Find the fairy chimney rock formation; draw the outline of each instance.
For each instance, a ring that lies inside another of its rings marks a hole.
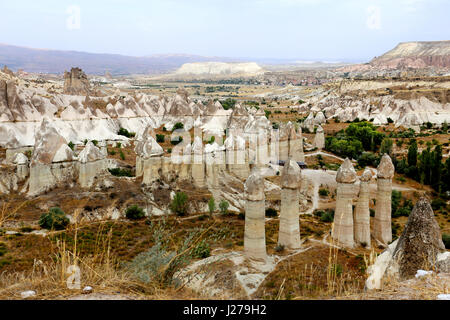
[[[140,152],[139,156],[142,162],[142,166],[143,184],[150,184],[154,181],[158,179],[159,175],[159,169],[162,168],[162,156],[164,153],[163,149],[151,135],[148,135],[144,143],[138,149]]]
[[[29,173],[29,162],[27,157],[22,153],[17,153],[14,158],[13,162],[16,166],[16,173],[20,181],[22,181],[28,177]]]
[[[353,214],[352,201],[355,194],[354,186],[357,176],[352,163],[347,157],[337,172],[336,178],[337,184],[336,207],[334,219],[334,227],[332,231],[332,238],[340,245],[350,248],[354,246]]]
[[[325,140],[324,131],[322,127],[322,126],[319,125],[317,129],[315,137],[314,144],[317,149],[321,150],[325,148]]]
[[[89,141],[84,148],[80,153],[78,157],[79,165],[79,175],[78,180],[82,188],[87,188],[91,187],[93,183],[96,176],[102,172],[106,170],[105,156],[101,150],[92,143],[92,141]]]
[[[285,246],[290,249],[296,249],[300,247],[300,235],[299,212],[299,189],[301,185],[301,170],[296,161],[290,159],[290,160],[285,163],[282,174],[281,181],[282,186],[281,197],[280,220],[278,244]]]
[[[259,173],[255,171],[247,179],[244,186],[246,196],[245,213],[244,249],[246,256],[250,259],[264,261],[267,259],[265,234],[265,205],[264,180]]]
[[[370,169],[366,168],[360,178],[360,182],[359,195],[355,209],[354,216],[354,239],[356,243],[365,246],[366,248],[370,248],[371,244],[370,223],[369,198],[370,193],[369,187],[369,183],[372,177],[372,173]]]
[[[64,76],[64,88],[63,90],[64,94],[75,95],[88,95],[90,92],[90,84],[88,79],[85,73],[79,68],[72,68],[70,72],[65,71]]]
[[[386,245],[392,241],[391,211],[392,179],[394,175],[394,166],[390,157],[386,154],[384,154],[377,169],[377,188],[376,205],[374,223],[374,238],[384,245]]]
[[[206,187],[205,174],[205,165],[203,157],[203,144],[201,139],[199,136],[195,136],[191,151],[192,151],[192,166],[191,164],[192,170],[192,176],[194,184],[198,187]]]
[[[72,150],[68,147],[67,142],[57,131],[50,121],[46,118],[44,118],[37,130],[35,136],[35,144],[31,160],[29,186],[28,191],[28,195],[36,195],[47,190],[64,181],[70,179],[73,172],[72,164],[73,156]]]

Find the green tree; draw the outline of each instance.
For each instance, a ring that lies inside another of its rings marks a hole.
[[[63,211],[58,207],[53,207],[46,213],[42,214],[38,222],[41,228],[43,228],[51,230],[63,230],[69,223],[70,222]]]
[[[136,205],[133,205],[127,208],[125,213],[127,218],[131,220],[136,220],[141,219],[145,217],[145,213],[143,209]]]
[[[183,216],[187,214],[188,206],[188,199],[187,195],[183,192],[177,192],[174,197],[170,205],[170,210],[178,216]]]
[[[219,204],[219,208],[222,215],[226,215],[228,214],[228,210],[229,204],[226,200],[221,200],[221,202]]]
[[[431,173],[431,185],[433,189],[440,193],[441,189],[442,169],[442,149],[441,145],[436,145],[436,146],[432,154]]]
[[[392,158],[392,152],[393,142],[392,140],[388,138],[384,138],[382,141],[380,149],[380,153],[383,154],[387,154],[391,156]]]
[[[212,215],[216,209],[216,206],[215,201],[213,197],[212,196],[208,202],[208,207],[210,215]]]

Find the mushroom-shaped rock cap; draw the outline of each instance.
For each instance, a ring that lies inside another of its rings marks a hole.
[[[105,158],[104,154],[102,153],[100,149],[93,144],[90,140],[86,145],[85,147],[80,153],[78,157],[79,162],[84,163],[96,161]]]
[[[336,179],[337,183],[353,183],[356,181],[357,175],[352,163],[350,159],[348,158],[347,157],[337,172]]]
[[[265,199],[264,188],[264,180],[258,171],[255,171],[248,177],[245,183],[244,188],[247,199],[251,201],[260,201]]]
[[[383,179],[392,179],[394,175],[395,169],[391,159],[389,155],[388,154],[384,154],[381,159],[380,163],[377,169],[377,177]]]
[[[140,155],[144,158],[149,158],[153,156],[158,156],[163,154],[164,153],[163,149],[157,142],[153,137],[149,137],[142,147],[142,155]]]
[[[298,164],[294,161],[290,159],[285,164],[283,170],[281,179],[281,183],[283,188],[293,189],[297,189],[300,187],[301,183],[301,170]]]
[[[28,158],[22,153],[17,153],[14,158],[13,163],[17,165],[23,165],[28,163]]]
[[[360,179],[362,182],[366,182],[370,181],[373,175],[372,176],[372,172],[369,168],[365,168],[364,172],[363,173],[360,178]]]

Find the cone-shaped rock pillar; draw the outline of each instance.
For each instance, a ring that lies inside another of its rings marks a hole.
[[[282,186],[279,235],[278,243],[290,249],[296,249],[300,247],[300,235],[299,212],[299,189],[301,185],[301,170],[297,162],[291,159],[285,163],[281,179]]]
[[[249,176],[244,185],[246,198],[245,213],[244,251],[246,256],[251,259],[256,260],[266,261],[267,257],[266,249],[265,230],[265,205],[264,180],[259,173],[256,171]]]
[[[369,196],[369,183],[372,177],[372,172],[367,167],[360,178],[360,182],[359,195],[354,214],[354,239],[357,244],[365,245],[366,248],[370,248],[371,241],[370,228]]]
[[[336,176],[337,185],[336,208],[334,218],[334,227],[332,231],[332,238],[338,242],[341,245],[345,247],[352,248],[354,244],[353,215],[352,200],[355,194],[354,185],[357,176],[352,163],[347,157],[339,169]]]
[[[377,169],[377,189],[376,204],[374,224],[374,238],[383,244],[386,245],[392,241],[391,212],[392,179],[394,175],[394,166],[390,157],[386,154],[384,154]]]

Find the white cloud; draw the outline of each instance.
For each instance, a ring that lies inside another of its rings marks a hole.
[[[380,7],[376,6],[369,6],[366,11],[367,11],[368,16],[366,22],[367,27],[372,30],[377,30],[381,29],[381,11]]]

